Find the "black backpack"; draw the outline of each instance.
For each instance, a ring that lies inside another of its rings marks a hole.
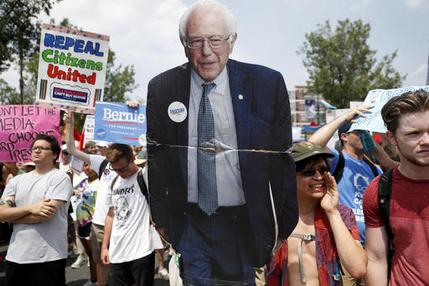
[[[143,169],[142,169],[138,171],[137,177],[137,181],[139,186],[142,193],[146,199],[147,203],[149,204],[150,200],[149,200],[150,198],[148,190],[145,181],[144,183],[143,173]],[[119,176],[118,174],[112,181],[111,184],[111,189],[113,190],[114,185],[116,182]]]
[[[332,175],[335,179],[337,183],[341,180],[343,174],[345,163],[345,159],[343,154],[342,151],[338,151],[339,155],[338,163],[337,164],[332,174]],[[365,156],[363,156],[363,160],[371,169],[374,175],[374,177],[378,176],[378,170],[374,163]]]
[[[388,278],[390,278],[391,262],[393,255],[394,251],[393,242],[394,235],[392,231],[389,218],[390,216],[390,206],[392,187],[392,176],[393,170],[391,169],[383,173],[380,178],[378,186],[378,208],[381,214],[384,224],[385,229],[388,237],[388,254],[387,258],[388,266]]]
[[[100,165],[98,175],[98,179],[100,180],[103,173],[109,162],[105,159],[104,159]]]

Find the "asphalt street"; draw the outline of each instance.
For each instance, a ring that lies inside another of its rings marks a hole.
[[[75,257],[71,258],[71,257],[67,259],[66,276],[66,286],[82,286],[89,278],[89,266],[83,266],[77,269],[73,269],[69,266],[75,261]],[[8,245],[6,244],[0,244],[0,286],[5,286],[5,258]],[[154,286],[169,286],[168,280],[162,280],[155,276],[155,281]]]

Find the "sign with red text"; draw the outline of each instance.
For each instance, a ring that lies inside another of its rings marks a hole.
[[[102,100],[106,71],[108,52],[109,36],[92,33],[54,25],[43,24],[41,35],[38,80],[36,102],[40,104],[54,106],[64,109],[82,113],[91,114],[95,114],[95,102]]]
[[[59,132],[60,116],[60,110],[54,108],[50,109],[34,105],[0,105],[0,161],[5,162],[24,162],[31,161],[31,152],[30,148],[31,144],[39,133],[44,133],[52,135],[56,137],[61,146],[61,137]]]

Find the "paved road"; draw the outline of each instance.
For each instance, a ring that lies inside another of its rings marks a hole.
[[[66,263],[67,267],[66,268],[66,286],[80,286],[84,284],[89,278],[89,267],[85,266],[78,269],[73,269],[69,266],[74,262],[75,258],[69,258]],[[0,243],[0,286],[5,285],[5,263],[4,258],[6,255],[7,245],[3,244],[2,246]],[[168,286],[169,284],[167,280],[155,279],[154,286]]]

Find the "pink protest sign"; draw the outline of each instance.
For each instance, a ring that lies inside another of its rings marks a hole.
[[[55,136],[61,145],[61,137],[59,132],[60,116],[60,111],[57,109],[49,109],[41,106],[29,105],[0,105],[0,161],[7,162],[19,162],[31,160],[31,152],[30,147],[37,134],[42,133],[50,134]]]

